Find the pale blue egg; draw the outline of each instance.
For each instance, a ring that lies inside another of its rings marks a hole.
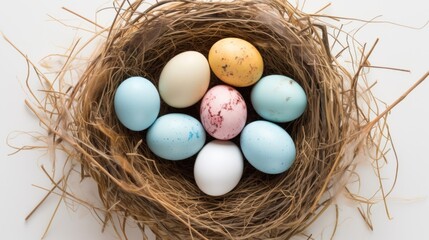
[[[122,82],[116,90],[114,98],[114,106],[115,112],[120,122],[129,129],[135,131],[141,131],[147,129],[156,119],[160,110],[160,97],[156,88],[150,81],[142,77],[130,77]]]
[[[302,87],[295,81],[287,76],[279,75],[269,75],[262,78],[253,88],[251,94],[251,102],[256,112],[262,117],[267,120],[275,122],[288,122],[296,119],[302,115],[307,105],[307,99],[306,94]]]
[[[295,144],[289,134],[282,128],[274,123],[262,120],[255,121],[247,125],[242,131],[240,139],[240,143],[243,154],[250,164],[260,171],[269,174],[278,174],[284,172],[289,169],[295,160],[296,154]]]
[[[158,118],[155,122],[148,130],[146,137],[147,144],[149,148],[155,155],[168,160],[182,160],[190,157],[196,154],[204,145],[206,138],[205,130],[200,122],[196,119],[188,115],[179,113],[171,113]]]

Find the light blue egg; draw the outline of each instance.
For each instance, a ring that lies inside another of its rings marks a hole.
[[[156,119],[160,110],[160,97],[156,88],[150,81],[142,77],[130,77],[122,82],[116,90],[114,98],[114,106],[115,112],[120,122],[129,129],[135,131],[141,131],[147,129]]]
[[[171,113],[158,118],[155,122],[148,130],[146,137],[147,144],[149,148],[155,155],[168,160],[182,160],[190,157],[196,154],[204,145],[206,138],[205,130],[200,122],[196,119],[188,115],[179,113]]]
[[[307,105],[307,99],[306,94],[301,86],[295,81],[287,76],[279,75],[269,75],[262,78],[253,88],[251,94],[251,102],[256,112],[262,117],[267,120],[275,122],[288,122],[296,119],[302,115]]]
[[[250,164],[260,171],[269,174],[278,174],[284,172],[289,169],[295,160],[296,154],[295,144],[289,134],[282,128],[274,123],[262,120],[249,123],[242,131],[240,139],[240,143],[243,154]]]

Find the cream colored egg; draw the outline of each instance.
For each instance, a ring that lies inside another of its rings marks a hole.
[[[161,98],[169,105],[176,108],[186,108],[198,102],[204,95],[208,88],[210,80],[210,68],[207,59],[201,53],[194,51],[187,51],[179,54],[172,58],[164,67],[161,73],[158,87]]]
[[[238,87],[244,87],[252,85],[260,79],[263,73],[264,66],[262,57],[258,50],[250,43],[242,39],[236,38],[225,38],[216,42],[211,48],[209,54],[209,63],[212,70],[219,79],[230,85]]]

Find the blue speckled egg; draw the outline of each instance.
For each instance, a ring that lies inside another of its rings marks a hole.
[[[205,130],[200,122],[196,119],[188,115],[179,113],[171,113],[158,118],[155,122],[148,130],[146,137],[146,140],[149,148],[155,155],[168,160],[182,160],[190,157],[197,153],[204,145],[206,138]]]
[[[301,86],[295,81],[287,76],[279,75],[269,75],[262,78],[253,88],[251,92],[251,102],[256,112],[262,117],[267,120],[275,122],[288,122],[296,119],[302,115],[307,105],[307,99],[306,94]]]
[[[160,110],[160,97],[156,88],[150,81],[142,77],[130,77],[122,82],[116,90],[114,98],[114,106],[115,112],[120,122],[129,129],[135,131],[141,131],[147,129],[156,119]]]
[[[243,154],[250,164],[260,171],[269,174],[278,174],[284,172],[289,169],[295,160],[296,154],[295,144],[289,134],[282,128],[274,123],[262,120],[249,123],[242,131],[240,139],[240,143]]]

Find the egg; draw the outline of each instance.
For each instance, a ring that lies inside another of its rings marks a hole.
[[[225,38],[216,42],[210,49],[208,58],[211,69],[220,80],[230,85],[238,87],[244,87],[252,85],[258,81],[261,77],[263,72],[264,66],[262,57],[259,51],[250,43],[242,39],[236,38]]]
[[[239,134],[245,125],[247,117],[247,109],[245,101],[240,93],[232,87],[225,85],[217,85],[208,91],[203,98],[200,108],[200,119],[206,131],[215,138],[221,140],[228,140],[233,138]]]
[[[200,122],[196,119],[188,115],[179,113],[170,113],[158,118],[152,126],[147,130],[146,141],[149,148],[154,154],[164,159],[171,160],[182,160],[190,157],[196,154],[205,144],[206,136],[204,129]]]
[[[239,148],[234,143],[227,141],[214,140],[204,146],[197,156],[194,166],[194,177],[197,185],[201,191],[208,195],[215,196],[220,196],[229,192],[235,188],[241,179],[243,172],[243,157]]]
[[[302,87],[295,81],[287,76],[279,75],[269,75],[262,78],[253,88],[251,92],[251,103],[256,112],[262,117],[267,120],[275,122],[288,122],[296,119],[302,115],[306,108],[307,104],[307,99],[306,94]]]
[[[162,99],[169,105],[176,108],[186,108],[198,102],[204,95],[208,88],[210,80],[210,69],[209,64],[205,56],[198,52],[194,51],[186,51],[177,55],[167,62],[162,71],[159,80],[159,91]]]
[[[123,81],[116,90],[114,97],[114,108],[116,115],[121,123],[130,130],[137,131],[141,131],[147,129],[156,119],[160,110],[160,98],[156,87],[146,78],[135,76],[136,77],[131,77]]]
[[[289,134],[282,128],[274,123],[262,120],[258,120],[247,125],[243,130],[240,137],[240,146],[245,157],[251,165],[260,171],[269,174],[278,174],[284,172],[289,169],[295,160],[296,154],[295,144]]]

